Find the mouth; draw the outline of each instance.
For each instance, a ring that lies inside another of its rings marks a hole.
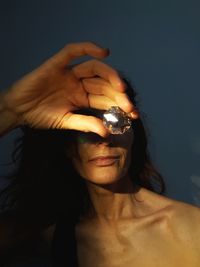
[[[119,155],[107,155],[103,156],[98,156],[93,158],[89,160],[89,162],[97,166],[102,167],[106,166],[110,166],[116,163],[119,159]]]

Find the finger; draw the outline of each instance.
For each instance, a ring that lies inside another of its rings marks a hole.
[[[109,132],[108,131],[104,126],[102,120],[93,116],[89,116],[77,114],[70,113],[63,119],[62,124],[62,128],[65,129],[72,130],[76,130],[86,132],[93,132],[103,137],[104,137],[108,136]]]
[[[73,60],[79,57],[88,55],[96,58],[101,59],[109,55],[109,50],[101,47],[91,42],[83,42],[79,43],[75,43],[69,44],[67,45],[51,58],[50,60],[55,64],[62,67],[67,65]]]
[[[107,97],[104,99],[109,99],[110,101],[110,103],[115,104],[113,105],[118,106],[123,110],[128,113],[130,112],[134,112],[135,110],[133,103],[130,100],[127,94],[125,93],[117,92],[109,83],[102,79],[98,78],[88,78],[90,79],[86,79],[82,80],[83,85],[86,91],[89,93],[91,99],[91,95],[101,95]],[[99,99],[93,97],[94,101],[90,104],[95,105],[95,99]]]
[[[110,88],[107,90],[114,90],[116,93],[116,90],[112,87],[110,83],[105,80],[101,78],[95,77],[97,78],[86,78],[82,79],[82,83],[84,87],[85,90],[89,93],[99,95],[103,95],[104,93],[104,88],[106,87]]]
[[[90,78],[96,76],[98,76],[110,83],[113,88],[118,91],[123,92],[125,91],[126,86],[122,79],[120,77],[118,73],[118,72],[108,65],[100,61],[96,60],[91,60],[75,66],[72,68],[73,72],[78,79],[85,78]]]
[[[88,100],[90,109],[91,108],[103,110],[107,110],[108,109],[112,106],[117,106],[117,104],[113,101],[107,97],[106,96],[102,96],[90,94],[88,94]]]

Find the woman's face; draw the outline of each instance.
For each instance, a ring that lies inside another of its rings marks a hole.
[[[67,154],[71,159],[74,166],[79,175],[88,181],[97,184],[105,185],[114,183],[126,175],[130,164],[131,156],[131,149],[133,142],[133,131],[131,127],[128,131],[121,135],[110,135],[106,138],[102,138],[102,137],[94,133],[90,133],[78,132],[75,135],[75,140],[68,149]],[[102,111],[95,111],[94,116],[102,118]]]

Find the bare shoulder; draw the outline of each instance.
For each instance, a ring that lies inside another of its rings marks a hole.
[[[159,194],[146,189],[142,188],[142,199],[145,199],[149,202],[147,203],[153,208],[151,209],[158,212],[162,211],[172,215],[174,214],[178,220],[179,217],[179,219],[188,221],[188,223],[192,223],[191,222],[195,223],[200,220],[200,207],[176,200]]]
[[[180,233],[181,232],[184,231],[184,233],[187,233],[194,236],[197,241],[197,237],[200,243],[200,208],[196,206],[186,203],[178,201],[172,201],[172,206],[171,208],[173,212],[173,218],[172,222],[174,222],[174,227],[179,228]]]
[[[173,199],[156,193],[145,189],[143,193],[145,198],[148,200],[149,205],[151,205],[153,213],[155,214],[155,218],[159,217],[163,219],[162,222],[167,222],[165,226],[169,225],[169,227],[178,234],[182,235],[187,234],[191,236],[192,235],[199,239],[200,243],[200,208],[194,205],[179,201]]]
[[[150,202],[154,203],[155,211],[154,221],[160,223],[155,225],[156,229],[161,232],[165,239],[169,241],[169,240],[173,240],[173,244],[175,244],[187,255],[194,255],[194,258],[198,258],[200,261],[200,208],[194,205],[175,200],[165,196],[157,194],[153,192],[147,192]],[[157,220],[158,217],[161,220]]]
[[[200,223],[200,207],[198,207],[194,205],[178,201],[174,201],[173,199],[173,207],[175,212],[176,212],[178,216],[179,214],[178,219],[180,215],[180,219],[184,219],[189,223]]]
[[[188,251],[193,251],[191,252],[199,256],[200,250],[200,208],[194,205],[189,204],[162,196],[160,199],[166,204],[161,212],[163,214],[164,222],[163,224],[166,231],[162,231],[168,236],[171,236],[176,243],[181,247],[186,248],[185,253],[188,253]]]

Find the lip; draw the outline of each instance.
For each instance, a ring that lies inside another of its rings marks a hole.
[[[90,162],[97,166],[108,166],[112,165],[117,161],[119,160],[119,155],[100,155],[102,156],[97,156],[89,160],[89,162]]]

